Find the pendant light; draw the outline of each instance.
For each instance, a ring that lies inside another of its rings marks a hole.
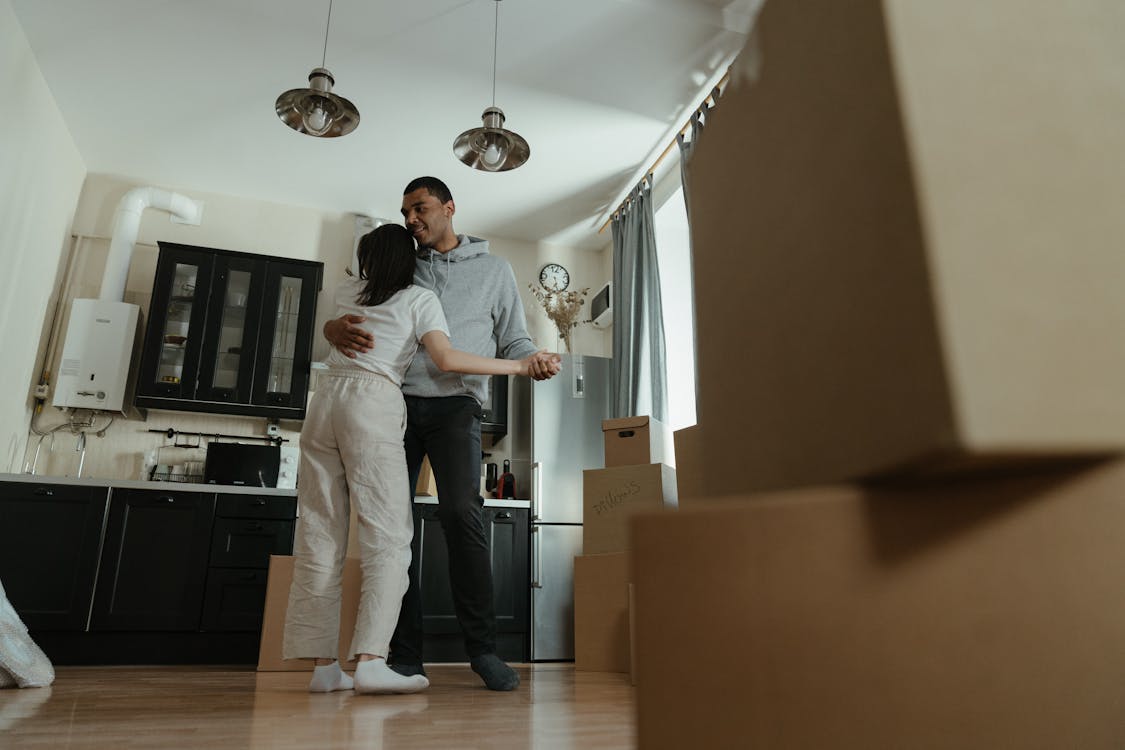
[[[492,106],[485,109],[482,116],[483,126],[463,132],[456,138],[453,148],[455,156],[463,163],[478,170],[489,172],[500,172],[517,168],[526,162],[530,154],[530,149],[526,140],[516,133],[503,127],[505,117],[501,109],[495,106],[496,74],[496,54],[498,39],[499,0],[495,0],[494,44],[492,78]]]
[[[322,65],[312,70],[308,77],[310,87],[286,91],[277,98],[275,107],[278,117],[289,127],[301,133],[316,137],[327,138],[342,136],[351,132],[359,125],[360,115],[352,102],[330,91],[335,82],[331,73],[324,67],[331,19],[332,0],[329,0],[328,22],[326,28]]]

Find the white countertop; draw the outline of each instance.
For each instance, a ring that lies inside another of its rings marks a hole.
[[[526,499],[506,499],[484,498],[483,506],[490,508],[507,508],[530,509],[530,500]],[[430,505],[438,505],[438,498],[433,496],[415,496],[414,501],[417,504]]]
[[[121,480],[98,478],[83,478],[22,474],[0,474],[0,482],[18,482],[45,485],[60,485],[150,490],[173,490],[184,492],[211,492],[223,494],[245,494],[287,496],[296,496],[298,492],[294,489],[271,488],[195,483],[168,482],[137,480]],[[530,499],[504,499],[484,498],[484,507],[530,509]],[[415,502],[419,504],[432,505],[438,504],[438,498],[427,496],[415,496]]]
[[[44,485],[61,485],[150,490],[174,490],[182,492],[207,492],[225,494],[243,494],[289,496],[296,496],[297,490],[266,487],[249,487],[245,486],[137,480],[126,480],[95,478],[83,478],[22,474],[0,474],[0,482],[19,482]]]

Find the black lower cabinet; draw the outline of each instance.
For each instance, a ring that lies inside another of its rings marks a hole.
[[[256,664],[270,554],[292,554],[296,497],[183,491],[171,484],[159,489],[105,488],[8,482],[0,484],[0,577],[9,599],[34,639],[55,664]]]
[[[94,604],[90,631],[198,631],[207,569],[212,520],[214,516],[214,495],[190,492],[135,490],[118,490],[112,499]]]
[[[12,605],[30,630],[82,630],[87,626],[92,598],[108,495],[107,488],[5,482],[0,484],[0,580]]]
[[[262,624],[270,555],[291,555],[293,545],[296,509],[296,499],[291,497],[241,495],[220,495],[217,502],[201,627],[204,632],[259,632]]]
[[[494,602],[497,624],[497,654],[506,661],[527,661],[529,652],[529,531],[527,510],[485,507],[480,511],[491,553]],[[467,660],[462,633],[454,609],[450,584],[449,559],[436,505],[416,504],[414,508],[415,536],[413,553],[419,561],[419,574],[423,604],[424,657],[427,662],[462,662]]]

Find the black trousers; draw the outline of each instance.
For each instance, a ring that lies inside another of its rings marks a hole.
[[[406,396],[407,420],[404,441],[412,494],[416,486],[423,458],[428,455],[435,477],[438,495],[438,514],[447,545],[450,577],[454,609],[464,635],[468,657],[496,652],[496,627],[490,554],[481,515],[483,501],[479,492],[481,452],[481,410],[476,400],[468,396],[429,398]],[[423,614],[418,558],[415,554],[409,569],[409,587],[404,597],[397,627],[390,645],[391,664],[421,664],[423,660]],[[415,550],[419,549],[417,538],[421,528],[415,527]]]

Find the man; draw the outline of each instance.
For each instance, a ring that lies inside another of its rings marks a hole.
[[[480,406],[487,394],[488,377],[442,373],[421,348],[406,373],[403,390],[407,406],[407,425],[404,440],[411,488],[415,487],[423,458],[428,455],[437,483],[440,519],[446,540],[455,611],[464,634],[471,666],[491,690],[511,691],[519,685],[519,675],[496,655],[496,630],[490,557],[482,522],[479,489],[481,451]],[[454,348],[484,356],[519,360],[538,351],[527,333],[523,308],[511,267],[505,260],[489,254],[487,241],[455,233],[451,222],[456,208],[448,186],[434,177],[419,177],[405,187],[401,212],[419,247],[414,283],[435,292],[441,300]],[[410,565],[410,583],[391,645],[391,667],[402,675],[422,674],[422,607],[416,559]],[[378,343],[353,323],[363,320],[347,316],[326,322],[323,333],[332,344],[351,357],[351,350],[366,351]],[[561,369],[558,355],[541,354],[530,373],[537,380],[549,379]]]

